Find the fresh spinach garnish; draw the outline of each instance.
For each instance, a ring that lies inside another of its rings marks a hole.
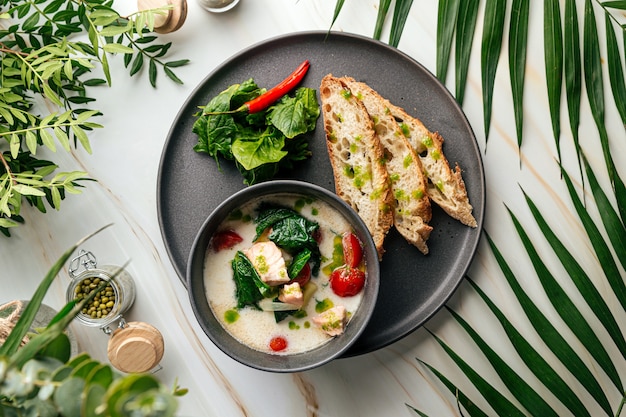
[[[273,178],[280,169],[292,169],[295,161],[307,159],[311,155],[305,133],[314,130],[320,112],[315,90],[304,87],[297,88],[294,96],[285,96],[265,111],[252,114],[228,114],[208,115],[204,113],[231,111],[238,108],[244,103],[262,94],[265,90],[257,86],[252,78],[240,84],[234,84],[209,101],[196,116],[192,131],[198,135],[198,141],[194,148],[196,152],[208,154],[214,158],[219,168],[219,158],[234,161],[246,184],[250,185]]]

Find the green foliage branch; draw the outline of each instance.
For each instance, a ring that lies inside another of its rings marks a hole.
[[[125,17],[113,9],[113,0],[0,0],[0,232],[10,237],[10,229],[25,221],[20,214],[23,200],[45,214],[46,204],[58,210],[66,193],[79,194],[88,174],[80,171],[57,172],[58,166],[53,162],[36,156],[41,147],[56,153],[58,143],[66,152],[79,145],[91,154],[89,132],[102,126],[93,120],[103,113],[88,107],[96,100],[89,95],[90,88],[112,84],[109,57],[122,53],[124,65],[132,76],[141,72],[147,62],[149,83],[155,88],[160,67],[167,78],[176,83],[183,83],[175,73],[175,68],[188,64],[188,60],[167,60],[166,56],[172,44],[158,42],[157,36],[153,35],[155,18],[167,12],[170,6],[137,12]],[[92,74],[97,69],[101,71],[103,78]],[[49,107],[55,110],[48,112],[41,110]]]

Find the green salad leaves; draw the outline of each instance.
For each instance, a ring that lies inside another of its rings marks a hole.
[[[223,112],[230,112],[241,107],[246,102],[264,93],[265,89],[258,87],[252,78],[242,83],[232,85],[211,100],[197,115],[192,131],[198,135],[198,141],[194,148],[196,152],[207,153],[215,159],[219,168],[219,158],[234,161],[244,179],[244,184],[250,185],[273,178],[280,169],[292,169],[294,162],[307,159],[311,154],[304,134],[314,130],[320,112],[315,90],[304,87],[297,88],[293,96],[287,95],[264,111],[252,114],[241,112],[230,114],[213,114]]]

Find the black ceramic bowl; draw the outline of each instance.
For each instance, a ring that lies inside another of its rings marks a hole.
[[[195,315],[202,329],[214,344],[231,357],[241,363],[260,370],[275,372],[298,372],[318,367],[344,354],[360,335],[366,326],[373,312],[378,294],[379,284],[379,264],[374,243],[366,226],[355,211],[333,193],[316,185],[307,182],[288,180],[279,180],[266,182],[248,187],[234,194],[218,206],[204,222],[194,240],[189,257],[186,275],[191,304]],[[264,353],[244,345],[230,335],[223,327],[213,313],[207,300],[204,279],[204,271],[205,255],[212,237],[229,214],[252,200],[266,196],[273,196],[277,194],[286,194],[312,198],[324,201],[348,219],[352,226],[354,232],[363,244],[363,252],[366,260],[367,278],[362,300],[358,309],[351,318],[343,334],[321,346],[303,353],[284,355]]]

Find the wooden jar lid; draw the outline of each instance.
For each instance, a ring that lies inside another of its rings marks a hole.
[[[156,366],[162,358],[164,351],[164,343],[162,335],[155,327],[143,322],[129,322],[125,327],[116,329],[111,336],[108,345],[108,356],[110,361],[113,366],[123,372],[130,373],[136,373],[147,372]]]
[[[186,19],[187,13],[187,4],[186,0],[137,0],[137,3],[139,10],[146,10],[153,9],[169,5],[174,7],[168,11],[167,15],[157,15],[155,18],[154,31],[158,33],[170,33],[180,29]]]

